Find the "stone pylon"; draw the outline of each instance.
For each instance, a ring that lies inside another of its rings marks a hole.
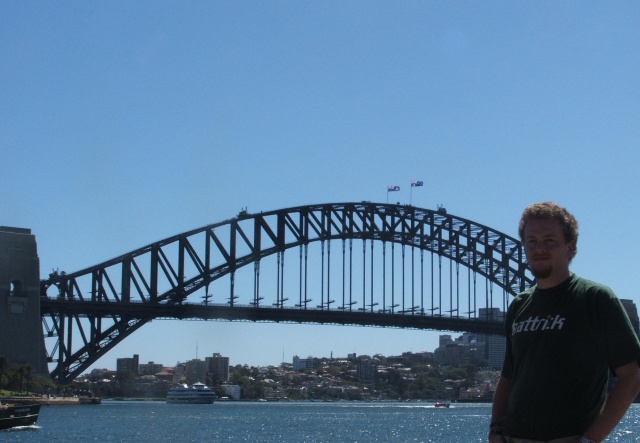
[[[30,364],[32,369],[31,374],[35,374],[48,376],[48,371],[40,308],[40,282],[39,261],[35,237],[29,229],[0,226],[0,356],[6,356],[13,367],[18,367],[24,364]]]

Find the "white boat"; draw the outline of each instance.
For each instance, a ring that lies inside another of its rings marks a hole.
[[[189,387],[187,384],[182,384],[172,387],[168,390],[166,399],[167,403],[182,404],[212,404],[217,398],[217,396],[213,390],[202,383],[198,382]]]

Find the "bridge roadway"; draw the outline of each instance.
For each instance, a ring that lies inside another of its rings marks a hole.
[[[41,303],[42,314],[51,315],[63,313],[71,316],[106,317],[115,316],[133,319],[217,320],[288,323],[307,323],[388,327],[459,332],[467,332],[496,335],[504,335],[504,326],[501,321],[437,315],[427,315],[423,313],[399,313],[335,309],[271,307],[259,307],[237,304],[233,306],[226,304],[213,304],[207,305],[191,303],[171,304],[154,304],[135,302],[115,304],[111,302],[91,302],[59,300],[52,298],[42,298]]]

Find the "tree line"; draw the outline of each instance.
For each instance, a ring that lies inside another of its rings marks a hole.
[[[45,392],[55,388],[55,384],[45,377],[32,375],[33,369],[31,363],[24,363],[14,368],[9,358],[0,354],[0,392],[3,395],[24,395],[33,392]]]

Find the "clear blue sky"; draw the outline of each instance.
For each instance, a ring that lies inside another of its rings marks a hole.
[[[2,1],[0,11],[0,225],[31,228],[38,242],[42,276],[54,269],[76,271],[172,235],[235,216],[243,207],[254,213],[304,204],[368,200],[384,203],[388,183],[403,187],[392,199],[408,204],[410,179],[424,180],[425,186],[412,194],[413,205],[432,209],[442,203],[451,213],[514,235],[521,210],[533,201],[554,200],[570,209],[581,222],[581,237],[573,271],[611,286],[619,296],[640,303],[640,283],[637,278],[640,139],[640,3],[633,1],[403,1],[282,1],[98,2]],[[319,326],[210,322],[155,321],[133,334],[94,366],[114,368],[116,358],[139,354],[143,363],[151,360],[169,365],[195,357],[197,342],[199,358],[219,351],[233,363],[276,364],[295,355],[316,356],[433,351],[439,332]]]

